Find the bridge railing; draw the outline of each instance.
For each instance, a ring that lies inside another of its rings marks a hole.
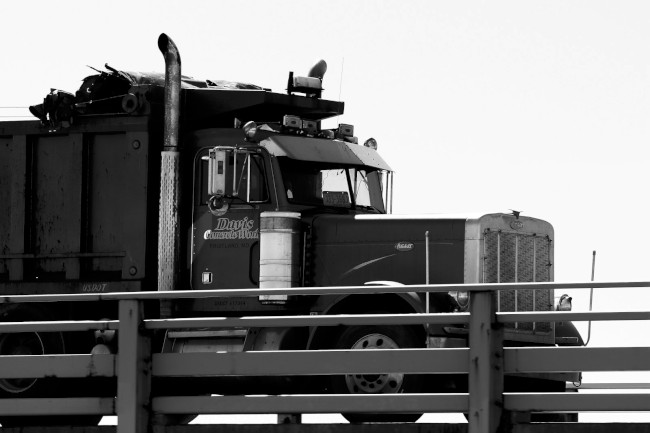
[[[498,290],[560,289],[650,287],[650,282],[570,283],[550,283],[447,285],[378,286],[122,293],[10,296],[1,297],[0,303],[88,302],[119,302],[119,320],[89,321],[21,322],[0,323],[0,333],[49,332],[79,332],[95,330],[118,330],[118,354],[86,354],[10,355],[0,356],[0,378],[117,378],[117,392],[115,397],[33,398],[0,398],[0,415],[118,415],[118,433],[147,431],[147,426],[156,414],[327,413],[398,413],[457,412],[468,414],[469,432],[496,432],[504,419],[502,412],[649,411],[650,394],[503,393],[504,375],[514,373],[613,371],[650,371],[650,347],[535,347],[503,348],[503,328],[505,323],[531,321],[650,320],[650,312],[537,312],[497,313],[493,295]],[[152,353],[152,338],[156,330],[182,329],[360,325],[377,324],[408,325],[427,324],[469,324],[469,347],[359,351],[345,350],[190,353]],[[272,295],[359,294],[408,292],[446,292],[456,290],[473,292],[469,313],[310,316],[238,317],[155,319],[144,317],[144,302],[194,298]],[[392,373],[412,374],[468,374],[468,393],[343,395],[187,396],[163,395],[151,396],[152,379],[170,377],[255,376],[297,376]]]

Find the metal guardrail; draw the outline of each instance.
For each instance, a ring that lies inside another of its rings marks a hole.
[[[117,377],[117,397],[0,399],[0,415],[79,414],[118,415],[117,433],[145,432],[154,414],[175,414],[388,412],[467,412],[469,433],[497,432],[502,421],[502,411],[649,411],[650,393],[620,394],[540,393],[503,393],[503,374],[529,372],[650,371],[650,347],[591,348],[581,347],[537,347],[503,348],[503,323],[526,321],[617,320],[650,320],[650,312],[561,312],[497,313],[492,299],[494,291],[506,289],[557,289],[650,287],[650,282],[588,283],[553,283],[328,287],[320,288],[267,289],[89,294],[4,296],[0,303],[42,302],[115,301],[119,303],[119,320],[71,322],[26,322],[0,323],[0,333],[36,332],[64,332],[112,329],[119,330],[118,354],[76,355],[0,356],[0,376],[7,378],[46,378]],[[469,348],[358,351],[336,350],[222,353],[151,353],[153,331],[162,329],[361,325],[366,324],[422,324],[426,323],[469,324]],[[153,300],[286,294],[361,294],[411,292],[446,292],[455,290],[473,292],[470,313],[449,314],[302,316],[171,319],[146,319],[143,314],[143,302]],[[232,396],[170,396],[150,397],[151,377],[243,375],[247,376],[368,374],[388,372],[420,374],[435,373],[463,373],[469,376],[469,393],[427,394]]]

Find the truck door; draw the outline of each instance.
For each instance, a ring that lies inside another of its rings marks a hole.
[[[225,173],[225,189],[223,197],[218,205],[211,202],[208,185],[209,180],[208,149],[201,150],[195,160],[195,173],[191,269],[192,286],[193,290],[210,289],[247,288],[259,286],[259,218],[261,212],[270,208],[270,194],[266,175],[268,171],[263,155],[254,151],[231,148],[224,148],[225,154],[223,169]]]

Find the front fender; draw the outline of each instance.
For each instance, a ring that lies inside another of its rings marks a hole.
[[[415,292],[392,293],[391,292],[378,294],[330,295],[320,296],[312,308],[312,313],[326,315],[349,314],[366,314],[380,312],[395,314],[423,313],[426,311],[424,299],[424,294]],[[310,331],[308,347],[313,348],[329,347],[337,329],[331,327],[312,327]],[[448,293],[435,293],[431,295],[431,312],[449,312],[448,299]],[[371,282],[369,284],[388,286],[403,286],[399,282]],[[442,333],[442,327],[429,327],[429,333]],[[422,339],[426,335],[427,329],[423,324],[417,332],[422,332]]]
[[[555,331],[555,341],[558,346],[584,346],[584,342],[579,332],[575,326],[572,322],[556,322]]]
[[[400,293],[370,294],[365,295],[359,294],[350,295],[346,294],[340,295],[328,295],[320,296],[314,305],[312,310],[320,314],[326,315],[331,314],[362,314],[367,313],[372,310],[373,301],[380,296],[385,296],[396,297],[404,302],[393,306],[401,311],[395,311],[395,308],[390,308],[391,312],[398,313],[424,313],[425,309],[424,302],[416,292]],[[365,285],[388,286],[404,286],[400,283],[391,281],[375,281],[365,283]]]

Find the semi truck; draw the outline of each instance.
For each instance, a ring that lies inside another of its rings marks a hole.
[[[108,67],[84,79],[76,93],[54,90],[30,109],[36,120],[0,122],[0,289],[0,295],[12,295],[331,286],[540,282],[553,281],[554,231],[550,223],[514,212],[456,215],[435,214],[392,215],[394,171],[378,152],[376,139],[359,142],[350,123],[324,128],[322,122],[344,114],[344,103],[322,98],[326,62],[320,61],[304,77],[289,73],[286,92],[276,92],[256,85],[218,80],[200,80],[181,75],[179,49],[164,33],[157,42],[165,60],[165,74],[134,72]],[[378,326],[181,330],[163,334],[156,350],[172,352],[343,349],[467,346],[468,330],[462,326]],[[151,317],[176,317],[466,312],[472,300],[467,292],[356,295],[273,296],[188,299],[161,303],[146,313]],[[277,393],[279,389],[342,393],[387,393],[466,389],[462,377],[430,382],[399,374],[338,376],[305,382],[260,380],[216,383],[199,392],[228,393],[256,392]],[[54,333],[0,334],[0,354],[87,353],[106,348],[114,351],[115,336]],[[0,304],[1,321],[68,320],[96,320],[117,317],[111,304]],[[504,333],[508,345],[582,345],[582,338],[570,322],[508,324]],[[498,311],[544,311],[557,309],[553,290],[503,291],[498,292]],[[0,398],[44,396],[64,392],[41,379],[0,379]],[[563,391],[567,381],[579,381],[578,375],[568,373],[507,378],[506,387]],[[25,425],[35,420],[6,417],[0,423]],[[350,415],[351,421],[382,420],[372,414]],[[79,388],[88,392],[90,379],[81,381]]]

